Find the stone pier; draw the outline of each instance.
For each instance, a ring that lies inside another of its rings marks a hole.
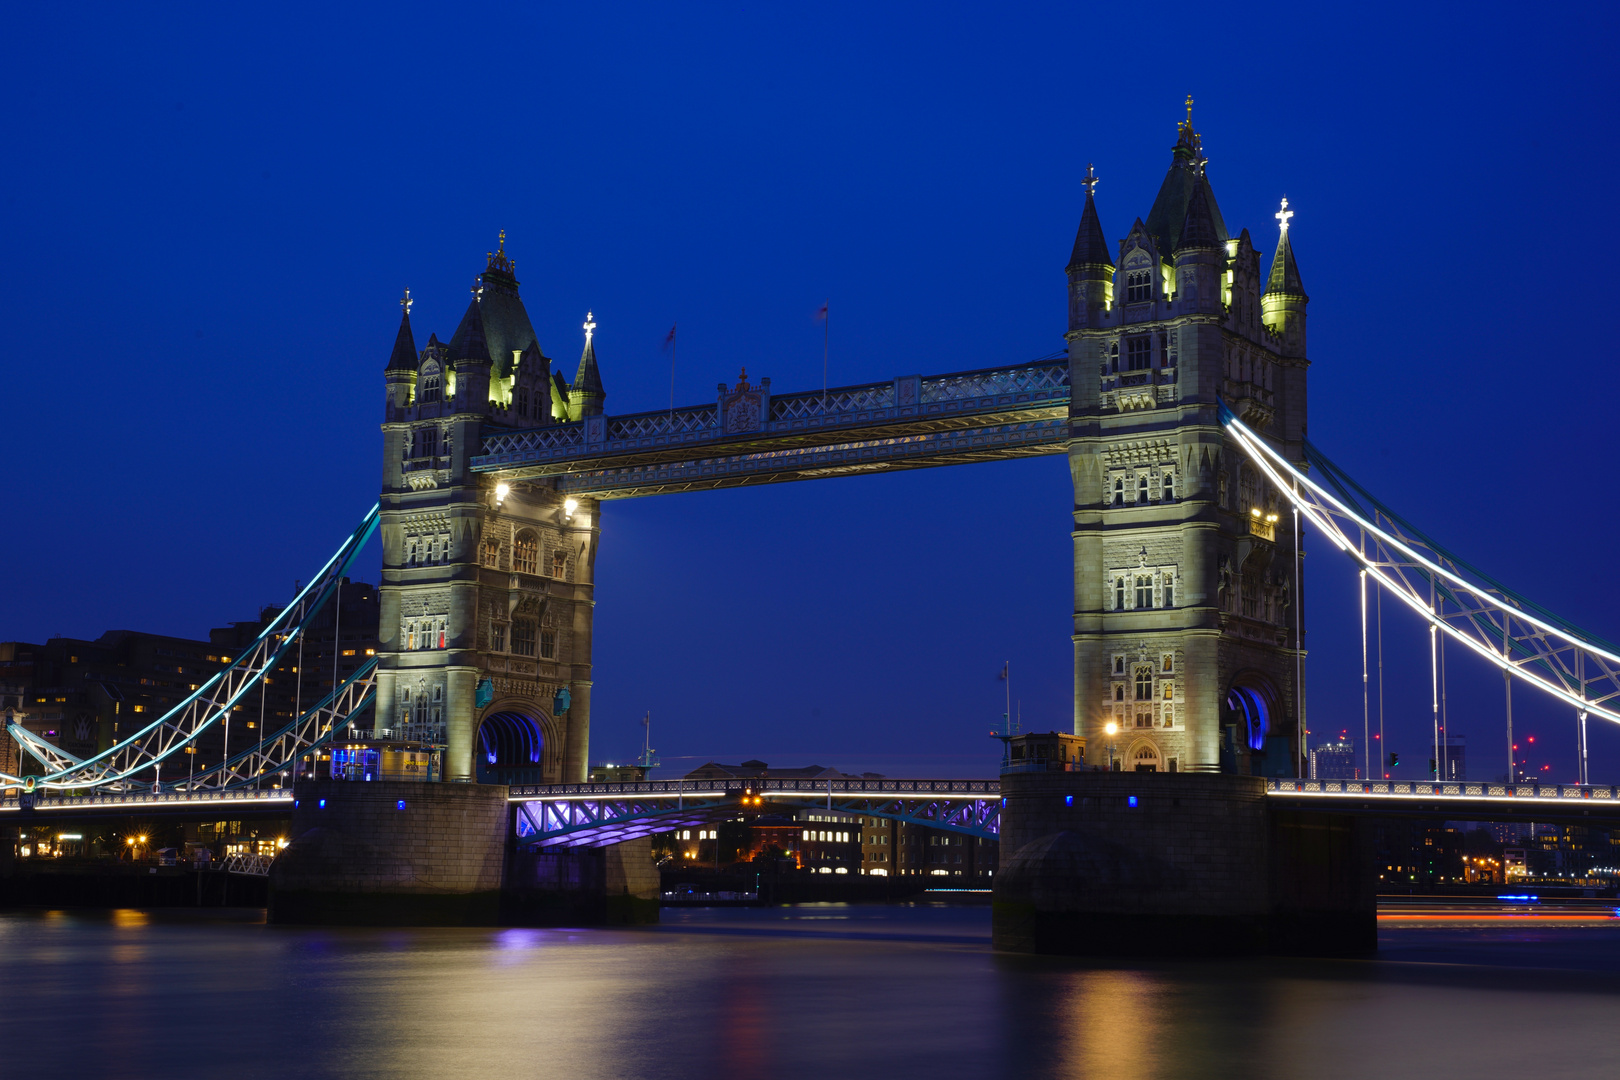
[[[1364,955],[1376,949],[1375,873],[1366,821],[1345,815],[1275,810],[1267,805],[1261,778],[1215,774],[1097,772],[1011,772],[1002,776],[1002,866],[994,891],[994,944],[1007,951],[1071,955],[1206,955],[1272,953],[1324,956]]]
[[[271,922],[348,925],[529,925],[657,922],[658,882],[647,839],[596,849],[568,849],[532,854],[513,851],[511,819],[506,786],[453,783],[302,781],[296,785],[290,844],[272,864],[267,914]]]

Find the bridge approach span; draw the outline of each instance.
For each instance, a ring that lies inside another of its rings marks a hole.
[[[980,838],[999,838],[1000,782],[995,780],[761,779],[686,780],[544,785],[511,788],[517,842],[524,847],[604,846],[657,833],[773,811],[824,809],[834,813],[890,819]]]

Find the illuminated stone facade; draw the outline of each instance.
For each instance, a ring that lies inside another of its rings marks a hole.
[[[1285,202],[1279,244],[1266,277],[1247,230],[1229,236],[1210,186],[1200,142],[1188,116],[1173,150],[1171,166],[1146,221],[1137,219],[1114,251],[1103,236],[1089,171],[1085,207],[1069,267],[1069,334],[1072,391],[1070,461],[1075,497],[1074,563],[1075,731],[1086,738],[1091,765],[1183,771],[1222,768],[1243,773],[1294,775],[1299,741],[1295,630],[1299,603],[1292,515],[1283,500],[1223,436],[1218,415],[1220,401],[1295,462],[1301,462],[1306,418],[1305,296],[1288,240]]]
[[[447,780],[583,781],[586,777],[590,714],[593,569],[598,535],[595,500],[564,500],[545,479],[501,484],[468,468],[484,436],[600,414],[603,397],[589,326],[579,372],[569,385],[541,351],[518,291],[515,267],[503,250],[491,254],[461,323],[448,345],[434,337],[418,352],[407,309],[387,368],[381,525],[383,566],[376,722],[379,738],[418,740],[446,746],[443,773]]]

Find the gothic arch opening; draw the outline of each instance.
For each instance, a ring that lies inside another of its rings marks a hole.
[[[1253,751],[1265,751],[1267,737],[1273,733],[1279,718],[1279,696],[1271,683],[1257,672],[1241,672],[1233,678],[1225,700],[1226,723],[1235,725],[1239,741]]]
[[[1129,751],[1125,767],[1128,771],[1145,772],[1153,772],[1162,771],[1162,757],[1156,745],[1145,741],[1133,745]]]
[[[492,712],[485,716],[478,730],[475,748],[475,764],[478,783],[531,783],[542,782],[546,742],[541,720],[524,712],[507,710]]]

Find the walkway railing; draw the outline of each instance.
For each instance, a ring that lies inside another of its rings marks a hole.
[[[1620,803],[1616,787],[1599,785],[1521,783],[1517,784],[1479,782],[1434,782],[1268,779],[1265,786],[1268,794],[1298,795],[1364,799],[1368,796],[1393,800],[1420,799],[1428,803],[1436,799],[1466,801],[1494,800],[1509,803],[1539,802],[1564,804],[1581,800],[1595,800],[1611,803]]]

